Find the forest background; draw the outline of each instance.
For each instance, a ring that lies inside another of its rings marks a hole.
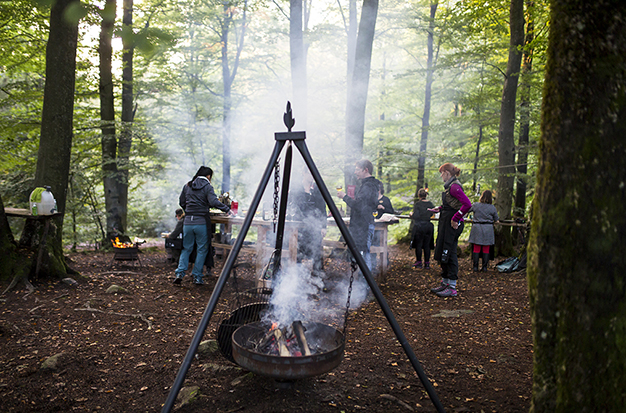
[[[291,79],[289,2],[273,1],[136,1],[132,6],[132,25],[125,21],[127,2],[85,2],[73,13],[80,16],[76,73],[72,151],[63,240],[73,246],[106,238],[107,222],[103,182],[107,178],[106,127],[113,127],[120,153],[124,134],[131,133],[126,155],[111,161],[128,171],[128,219],[124,233],[149,238],[173,228],[180,189],[201,164],[213,166],[215,191],[228,191],[244,210],[254,192],[273,146],[274,133],[285,130],[282,120],[286,102],[292,100],[297,130],[306,130],[309,149],[329,189],[344,181],[344,167],[351,171],[355,157],[369,158],[397,210],[409,211],[418,187],[428,186],[436,203],[441,186],[437,167],[450,161],[462,169],[461,179],[473,202],[484,188],[495,190],[504,173],[517,181],[518,193],[509,192],[509,210],[499,210],[501,217],[524,216],[533,197],[549,8],[538,1],[525,1],[526,43],[514,50],[525,59],[519,71],[520,83],[514,106],[515,144],[512,161],[503,165],[499,145],[503,91],[509,62],[511,1],[390,1],[379,4],[371,57],[371,67],[360,155],[346,148],[350,42],[354,16],[362,7],[355,2],[304,2],[302,26],[306,73],[305,79]],[[45,80],[45,54],[50,18],[50,4],[18,0],[0,4],[3,24],[0,33],[0,194],[5,206],[27,208],[29,194],[34,188]],[[112,76],[114,117],[108,124],[101,114],[101,35],[112,6],[117,10],[112,28]],[[128,50],[132,50],[132,77],[122,79]],[[292,81],[306,83],[305,101],[300,100]],[[407,235],[407,221],[392,230],[395,239]],[[131,104],[123,108],[124,87],[131,83]],[[231,44],[227,58],[227,76],[224,71],[224,43]],[[224,165],[228,165],[230,175],[225,183]],[[122,121],[129,106],[132,114]],[[15,234],[19,221],[11,222]],[[265,199],[271,201],[271,187]]]

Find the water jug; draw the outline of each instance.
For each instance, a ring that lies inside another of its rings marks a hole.
[[[39,187],[34,189],[30,196],[30,209],[32,215],[51,215],[57,212],[57,208],[56,201],[51,191],[51,187],[48,186],[44,187]]]

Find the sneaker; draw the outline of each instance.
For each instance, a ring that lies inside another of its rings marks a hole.
[[[204,283],[202,279],[195,279],[194,282],[195,285],[199,286],[204,285]]]
[[[181,284],[183,279],[183,277],[179,276],[177,276],[174,281],[173,283],[176,284]]]
[[[424,263],[424,267],[425,269],[429,269],[430,268],[430,264],[428,261]]]
[[[445,289],[441,291],[436,293],[437,296],[442,297],[456,297],[458,294],[456,288],[453,287],[448,285]]]
[[[448,288],[448,284],[444,283],[445,282],[440,282],[440,284],[430,289],[430,291],[434,293],[438,293]]]
[[[422,262],[420,261],[416,261],[413,265],[413,267],[418,268],[422,268]]]

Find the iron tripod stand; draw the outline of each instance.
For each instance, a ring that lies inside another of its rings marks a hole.
[[[305,131],[297,132],[290,131],[294,121],[291,115],[291,110],[289,102],[284,120],[289,132],[275,132],[275,145],[269,161],[250,205],[248,214],[246,215],[239,234],[225,263],[195,334],[163,407],[162,412],[169,413],[172,409],[194,357],[239,253],[242,247],[243,243],[270,179],[274,168],[285,145],[289,142],[285,156],[284,179],[281,193],[280,206],[276,236],[276,247],[278,258],[275,265],[280,266],[280,254],[284,229],[287,203],[287,194],[291,169],[292,146],[296,145],[326,203],[352,255],[395,334],[437,411],[441,413],[445,411],[435,391],[391,310],[359,251],[330,194],[309,152],[305,142],[306,136]]]

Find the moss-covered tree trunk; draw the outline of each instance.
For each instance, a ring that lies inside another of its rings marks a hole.
[[[77,4],[76,0],[57,0],[52,6],[50,18],[50,31],[46,51],[46,85],[45,83],[41,131],[34,186],[50,185],[57,202],[58,210],[61,214],[51,219],[27,219],[20,241],[20,246],[32,250],[42,251],[42,255],[23,257],[23,262],[31,261],[31,273],[36,270],[39,262],[39,275],[54,277],[64,277],[67,273],[62,247],[62,229],[67,193],[73,131],[73,111],[75,84],[75,62],[78,32],[78,16],[74,15],[77,11],[72,9],[72,3]],[[46,243],[43,249],[39,248],[44,238]]]
[[[554,0],[552,6],[547,68],[544,92],[540,164],[537,176],[537,191],[533,208],[533,220],[528,271],[534,342],[534,363],[532,412],[623,412],[626,405],[626,217],[624,210],[626,198],[626,2],[619,0],[577,1]]]

